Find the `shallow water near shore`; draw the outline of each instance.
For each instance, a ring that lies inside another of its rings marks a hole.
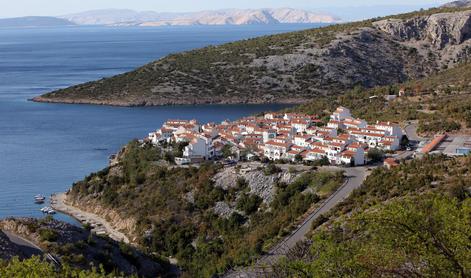
[[[127,108],[98,106],[34,103],[26,100],[42,93],[55,89],[124,72],[173,52],[246,38],[314,27],[302,25],[273,25],[275,26],[159,28],[99,28],[95,27],[38,29],[0,29],[0,218],[11,216],[41,217],[40,207],[47,205],[34,205],[33,196],[37,194],[48,196],[53,193],[66,191],[74,182],[82,179],[87,175],[106,166],[108,157],[132,139],[145,137],[148,132],[156,129],[168,118],[197,119],[203,122],[233,119],[265,111],[282,109],[287,105],[211,105]],[[59,213],[54,217],[76,224],[75,220]]]

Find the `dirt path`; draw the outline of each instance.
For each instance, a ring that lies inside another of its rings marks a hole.
[[[110,223],[103,218],[97,215],[92,213],[86,212],[76,207],[66,204],[66,197],[65,193],[59,193],[51,196],[51,205],[54,209],[63,213],[71,216],[78,220],[83,224],[88,223],[93,227],[92,231],[98,235],[103,234],[107,235],[114,240],[118,241],[122,241],[126,243],[130,242],[127,236],[112,227]]]

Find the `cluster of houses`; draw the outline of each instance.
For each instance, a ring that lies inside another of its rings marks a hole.
[[[261,117],[247,117],[234,121],[224,121],[219,124],[209,123],[201,125],[195,120],[169,120],[157,131],[149,134],[148,140],[155,144],[160,144],[164,142],[184,142],[188,143],[184,149],[182,158],[177,158],[177,162],[183,164],[214,159],[221,157],[224,148],[229,148],[237,156],[243,153],[249,159],[254,156],[265,157],[271,160],[310,161],[326,159],[333,165],[363,165],[366,161],[366,153],[369,148],[376,148],[388,151],[394,151],[400,148],[400,143],[403,133],[399,125],[388,122],[377,122],[372,125],[361,119],[353,118],[349,109],[340,106],[330,117],[330,121],[325,125],[318,117],[305,114],[289,113],[268,113]]]

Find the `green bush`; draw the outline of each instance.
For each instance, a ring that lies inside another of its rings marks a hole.
[[[274,164],[273,163],[269,163],[265,168],[264,170],[264,174],[268,176],[271,175],[276,174],[282,172],[282,169]]]
[[[39,230],[40,240],[43,241],[53,242],[57,240],[58,238],[58,233],[55,231],[51,229],[47,228],[40,228]]]
[[[239,199],[236,207],[237,207],[238,210],[242,210],[247,215],[249,215],[255,212],[256,212],[263,200],[259,196],[252,194],[243,194]]]

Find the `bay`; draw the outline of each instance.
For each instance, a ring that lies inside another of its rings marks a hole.
[[[107,165],[108,157],[132,139],[144,137],[147,133],[158,128],[167,118],[196,119],[202,122],[229,120],[265,111],[283,109],[286,105],[210,105],[151,107],[132,108],[78,105],[34,103],[26,100],[40,94],[56,89],[125,72],[171,53],[248,38],[315,27],[319,25],[261,25],[257,26],[216,26],[140,28],[77,27],[10,29],[0,29],[0,218],[11,216],[41,217],[40,206],[33,203],[33,196],[37,194],[48,196],[53,193],[66,191],[74,181],[80,180],[90,173],[101,169]],[[72,219],[60,214],[55,217],[74,223]]]

